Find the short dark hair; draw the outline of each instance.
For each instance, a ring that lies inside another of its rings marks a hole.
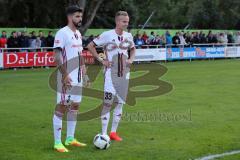
[[[78,12],[82,13],[84,11],[76,5],[71,5],[73,6],[68,6],[66,9],[66,15],[70,15],[76,12]]]

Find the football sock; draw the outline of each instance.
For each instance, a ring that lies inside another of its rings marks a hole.
[[[56,114],[54,114],[53,119],[53,123],[54,135],[54,139],[55,143],[59,143],[61,142],[61,138],[62,124],[62,120],[63,114],[58,112],[57,116]]]
[[[69,137],[74,138],[75,131],[77,120],[77,118],[78,110],[69,110],[67,114],[67,138]]]
[[[102,134],[105,135],[107,134],[107,130],[110,117],[110,113],[111,105],[107,104],[104,104],[101,114],[102,129]]]
[[[118,125],[121,119],[122,113],[123,104],[117,104],[113,112],[113,116],[112,125],[111,132],[116,132],[117,128],[118,128]]]

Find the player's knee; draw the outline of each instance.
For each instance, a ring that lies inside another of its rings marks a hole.
[[[59,104],[57,104],[55,109],[55,113],[58,113],[61,114],[59,113],[64,114],[66,111],[66,106]]]
[[[123,105],[122,103],[118,103],[114,109],[113,114],[120,119],[122,115],[122,111]]]
[[[64,113],[57,111],[55,111],[54,114],[55,115],[59,118],[62,119],[64,114]]]
[[[79,108],[79,103],[72,103],[71,108],[71,110],[78,110]]]
[[[111,110],[111,106],[113,106],[109,103],[104,103],[103,106],[102,110],[101,115],[104,115],[110,112]]]
[[[125,104],[121,103],[117,102],[119,103],[116,103],[115,108],[115,110],[122,110],[123,109],[123,105]]]
[[[103,108],[111,108],[112,104],[104,102],[106,103],[103,104]]]

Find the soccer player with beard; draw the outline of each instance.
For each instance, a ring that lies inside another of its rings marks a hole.
[[[77,28],[81,25],[82,19],[82,11],[79,7],[75,6],[69,6],[66,11],[68,21],[68,25],[58,31],[55,37],[54,46],[54,51],[56,56],[55,60],[58,66],[57,81],[57,102],[53,118],[54,140],[54,149],[59,152],[68,152],[68,150],[62,143],[61,139],[62,123],[62,119],[65,113],[67,114],[67,136],[65,142],[65,146],[72,146],[83,147],[87,145],[80,142],[74,137],[78,111],[82,96],[82,80],[86,70],[83,58],[81,57],[81,53],[83,49],[82,44],[82,37],[80,33]]]

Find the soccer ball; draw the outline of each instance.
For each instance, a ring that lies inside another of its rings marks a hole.
[[[101,150],[109,148],[110,144],[110,139],[108,135],[97,134],[94,138],[93,141],[94,144],[97,149],[103,149]]]

